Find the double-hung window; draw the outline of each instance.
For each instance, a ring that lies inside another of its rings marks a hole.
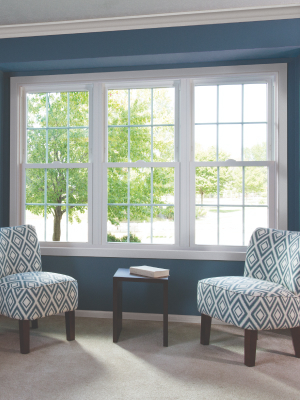
[[[117,257],[242,260],[252,231],[259,226],[287,229],[287,210],[286,65],[261,65],[170,70],[35,77],[17,77],[11,79],[11,168],[10,225],[31,224],[36,227],[43,254],[99,256]]]
[[[26,109],[25,119],[26,127],[24,149],[24,160],[22,174],[24,181],[23,197],[24,201],[22,220],[27,223],[35,226],[40,240],[47,242],[88,242],[88,208],[89,190],[88,179],[92,172],[89,160],[89,134],[90,130],[89,119],[89,90],[67,91],[27,92],[25,105]]]
[[[275,210],[274,206],[275,192],[275,162],[273,158],[273,148],[274,144],[273,135],[273,83],[271,79],[261,79],[254,77],[241,77],[231,78],[231,82],[226,82],[226,78],[222,77],[213,80],[205,79],[195,82],[194,93],[194,120],[193,155],[194,161],[191,165],[191,174],[194,192],[191,203],[191,211],[194,229],[192,233],[196,245],[241,246],[247,246],[252,232],[258,227],[275,226]]]
[[[175,86],[171,83],[167,86],[160,82],[160,86],[140,86],[127,88],[122,87],[112,88],[108,87],[107,96],[108,115],[107,120],[107,168],[106,172],[107,186],[107,242],[120,242],[150,244],[175,244],[175,222],[178,218],[177,203],[175,207],[175,199],[178,188],[175,182],[178,175],[177,150],[175,144],[177,140],[178,132],[177,112],[178,94]]]

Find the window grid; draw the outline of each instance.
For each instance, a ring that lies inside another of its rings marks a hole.
[[[65,166],[65,168],[58,167],[66,170],[66,203],[51,203],[47,202],[47,173],[49,168],[42,168],[44,171],[44,203],[34,203],[26,202],[26,184],[25,187],[25,211],[27,206],[44,206],[44,241],[47,240],[46,232],[47,228],[47,206],[60,206],[66,208],[65,218],[66,220],[66,240],[68,243],[69,229],[69,207],[82,206],[88,208],[88,203],[69,203],[69,168],[67,168],[70,164],[70,129],[89,129],[89,126],[70,126],[70,92],[67,92],[67,126],[55,127],[49,127],[49,92],[46,92],[46,127],[28,127],[28,110],[26,113],[26,132],[31,131],[45,131],[46,135],[45,136],[46,144],[45,148],[46,154],[45,160],[47,165],[49,160],[48,154],[49,152],[49,129],[58,130],[67,130],[67,163],[59,163]],[[38,165],[44,164],[42,163],[36,164],[31,164],[30,169],[39,169]],[[28,165],[28,152],[26,152],[27,167]],[[85,163],[82,163],[78,168],[82,168]],[[26,134],[26,150],[28,137]],[[52,168],[57,170],[57,165]],[[25,170],[30,168],[25,167]]]
[[[216,126],[216,164],[219,160],[219,126],[224,125],[241,125],[241,163],[244,159],[244,126],[246,125],[263,124],[268,125],[268,121],[254,122],[256,121],[246,122],[244,120],[244,84],[241,84],[241,122],[219,122],[219,111],[220,113],[219,104],[219,89],[221,84],[216,84],[217,94],[216,105],[217,109],[216,118],[216,122],[194,122],[194,126],[208,126],[206,125]],[[217,166],[217,202],[216,206],[217,212],[217,245],[220,245],[220,208],[227,207],[242,207],[242,239],[243,247],[245,244],[245,209],[249,207],[258,207],[265,208],[269,209],[269,202],[267,202],[267,205],[245,205],[245,166],[242,166],[242,204],[240,205],[224,204],[220,205],[220,168],[221,167]],[[211,207],[216,205],[208,204],[201,204],[195,203],[195,207]],[[204,167],[205,162],[194,160],[195,163],[199,164],[199,161]],[[265,156],[267,157],[266,162],[268,159],[268,151]],[[268,92],[268,84],[267,86],[267,94]],[[269,175],[269,167],[268,169],[268,177]],[[267,187],[268,193],[270,189]],[[211,164],[209,161],[207,164]],[[266,138],[268,138],[268,134]],[[194,158],[195,160],[195,153]],[[268,197],[269,199],[269,192]],[[267,113],[268,116],[268,110]]]
[[[153,208],[157,206],[162,206],[167,207],[172,206],[175,213],[175,204],[164,204],[166,203],[156,204],[153,203],[153,167],[149,167],[150,163],[153,163],[154,131],[154,127],[174,127],[174,155],[175,153],[175,120],[176,116],[174,115],[174,124],[154,124],[153,112],[154,108],[154,101],[153,88],[150,88],[151,92],[150,109],[150,124],[131,124],[131,109],[130,105],[131,97],[131,90],[130,87],[127,91],[128,125],[119,124],[119,125],[108,124],[108,128],[128,128],[128,162],[118,163],[113,164],[117,164],[116,169],[119,163],[120,166],[125,164],[128,169],[127,176],[127,203],[107,203],[107,206],[127,206],[127,243],[130,243],[130,226],[131,222],[130,215],[130,206],[146,206],[150,207],[150,231],[151,245],[153,242]],[[131,128],[150,128],[151,140],[151,146],[150,150],[151,154],[150,158],[150,162],[145,162],[141,160],[137,161],[138,163],[141,161],[144,163],[144,167],[137,167],[131,160],[131,151],[130,138]],[[150,177],[150,203],[130,203],[130,168],[151,168]],[[174,192],[175,190],[175,167],[174,169]],[[163,166],[157,166],[154,168],[163,168]],[[108,163],[110,166],[112,163]],[[175,237],[175,231],[174,233],[174,239]],[[170,164],[175,164],[171,162]]]
[[[153,191],[154,193],[153,184],[153,167],[151,167],[150,176],[150,191],[151,189],[150,196],[151,200],[150,203],[136,203],[130,202],[130,168],[138,168],[135,166],[131,166],[133,167],[128,167],[127,178],[127,203],[107,203],[107,206],[122,206],[127,207],[127,242],[131,243],[130,242],[130,207],[135,206],[141,206],[150,207],[150,213],[151,217],[150,221],[151,223],[150,227],[151,233],[151,245],[153,242],[153,207],[175,207],[174,203],[153,203]],[[175,182],[175,169],[173,166],[174,172],[174,184]],[[148,167],[143,167],[146,168]],[[159,167],[162,168],[164,167]]]

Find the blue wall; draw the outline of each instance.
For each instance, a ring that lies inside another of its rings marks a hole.
[[[8,226],[9,200],[9,77],[13,76],[104,71],[168,68],[184,68],[213,65],[227,65],[284,62],[288,63],[288,182],[289,230],[300,230],[299,201],[300,194],[299,175],[300,170],[299,151],[299,137],[300,129],[299,116],[300,60],[300,19],[272,21],[141,30],[137,31],[113,32],[7,39],[0,40],[0,226]],[[196,285],[198,280],[212,276],[243,275],[243,262],[170,260],[79,257],[57,257],[43,256],[43,270],[72,275],[79,281],[79,309],[112,311],[112,277],[117,268],[146,264],[170,269],[169,300],[169,313],[193,315],[197,314],[196,303]],[[124,311],[161,313],[162,289],[159,285],[127,283],[124,287]]]

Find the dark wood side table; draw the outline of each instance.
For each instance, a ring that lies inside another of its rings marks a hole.
[[[163,346],[168,347],[168,278],[152,278],[133,275],[130,274],[129,269],[119,268],[115,274],[113,278],[113,342],[118,342],[118,341],[122,327],[122,282],[141,282],[158,283],[163,284]]]

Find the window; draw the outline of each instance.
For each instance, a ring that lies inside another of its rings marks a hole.
[[[274,212],[269,208],[270,198],[275,196],[274,187],[274,170],[275,164],[272,155],[272,118],[267,112],[268,104],[272,104],[272,92],[267,89],[273,82],[257,81],[252,78],[252,82],[242,83],[235,83],[206,85],[196,84],[194,92],[195,97],[194,106],[195,123],[194,128],[194,164],[191,172],[195,185],[195,244],[204,245],[247,246],[251,235],[255,228],[262,226],[274,226]]]
[[[286,66],[281,64],[215,68],[92,74],[61,76],[12,78],[11,93],[11,198],[10,225],[29,223],[36,226],[43,254],[122,257],[243,260],[250,235],[257,226],[268,226],[286,230],[287,213],[286,136]]]
[[[88,242],[88,191],[89,157],[89,91],[70,91],[66,92],[26,93],[26,160],[24,164],[25,188],[25,223],[35,225],[37,232],[40,241]]]
[[[108,115],[108,153],[107,176],[108,196],[107,219],[107,242],[126,242],[160,244],[175,244],[175,228],[174,224],[175,210],[175,130],[175,88],[157,87],[149,88],[123,89],[113,89],[107,91]]]

